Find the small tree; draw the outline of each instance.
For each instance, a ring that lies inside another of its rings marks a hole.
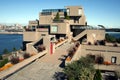
[[[68,76],[68,80],[93,80],[95,70],[93,64],[93,60],[91,58],[87,56],[88,57],[83,57],[78,60],[79,61],[72,62],[72,63],[67,65],[64,70],[65,74]]]
[[[120,79],[120,69],[116,69],[115,72],[117,77]]]
[[[9,62],[7,58],[5,59],[1,62],[0,63],[0,67],[2,67],[7,63]]]
[[[102,80],[102,76],[100,70],[96,70],[96,72],[94,76],[94,79],[92,80]]]
[[[19,57],[14,57],[12,56],[11,60],[10,60],[12,64],[16,64],[19,63]]]
[[[29,53],[25,53],[23,56],[25,60],[26,59],[30,57],[30,54]]]
[[[69,20],[70,18],[67,13],[67,12],[64,13],[65,19]]]
[[[59,12],[57,12],[56,17],[55,16],[54,20],[60,20]]]
[[[116,38],[115,37],[108,34],[106,34],[105,37],[106,41],[109,42],[116,42]]]
[[[95,61],[97,64],[103,64],[104,60],[105,59],[101,56],[98,56]]]
[[[4,59],[3,58],[1,54],[0,56],[0,60]]]
[[[3,52],[4,54],[8,54],[9,53],[8,49],[4,49]]]
[[[13,49],[14,52],[17,51],[17,50],[14,46]]]

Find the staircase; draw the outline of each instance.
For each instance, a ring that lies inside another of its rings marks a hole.
[[[83,31],[73,38],[75,40],[77,40],[81,38],[85,35],[87,34],[87,30],[85,30]]]

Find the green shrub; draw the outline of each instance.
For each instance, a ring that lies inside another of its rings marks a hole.
[[[102,80],[102,76],[100,70],[96,70],[96,72],[94,76],[94,79],[92,80]]]
[[[95,61],[97,64],[103,64],[104,60],[105,59],[101,56],[98,56]]]
[[[69,20],[70,18],[67,13],[68,12],[64,12],[64,15],[65,19]]]
[[[56,15],[57,16],[53,19],[56,20],[60,20],[60,16],[58,11]]]
[[[9,53],[8,49],[4,49],[3,52],[4,54],[8,54]]]
[[[13,46],[13,51],[17,51],[18,50],[14,47]]]
[[[11,61],[12,64],[16,64],[19,63],[19,57],[12,57],[10,61]]]
[[[4,59],[3,58],[1,54],[0,56],[0,60]]]
[[[28,53],[26,53],[22,56],[24,56],[24,60],[25,59],[30,57],[30,54]]]
[[[119,44],[120,42],[120,38],[117,38],[116,40]]]
[[[113,45],[114,47],[118,47],[117,43],[114,43]]]
[[[116,42],[116,38],[115,37],[108,34],[105,35],[106,41],[111,42]]]
[[[4,60],[0,62],[0,67],[2,67],[7,63],[9,62],[7,58],[5,59]]]
[[[67,75],[68,79],[69,80],[92,80],[94,76],[95,70],[93,64],[94,66],[94,63],[92,59],[90,57],[86,56],[87,57],[82,57],[77,61],[71,62],[73,63],[67,64],[67,65],[64,69],[64,73]]]

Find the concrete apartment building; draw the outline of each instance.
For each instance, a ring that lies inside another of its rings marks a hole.
[[[34,53],[38,53],[36,46],[43,44],[46,48],[48,52],[48,54],[51,54],[51,44],[53,46],[52,49],[53,49],[52,53],[54,54],[56,48],[63,44],[64,44],[64,40],[62,43],[58,43],[57,45],[54,43],[60,39],[65,39],[65,42],[77,41],[80,42],[80,45],[75,54],[69,62],[65,61],[68,63],[75,60],[79,59],[81,56],[85,56],[88,54],[94,55],[96,56],[101,55],[104,57],[104,61],[106,61],[114,64],[116,65],[105,66],[107,65],[99,65],[99,69],[106,70],[110,70],[114,71],[114,70],[118,69],[120,62],[119,58],[120,54],[120,47],[113,47],[111,43],[106,43],[106,47],[105,45],[94,45],[95,42],[105,40],[105,30],[102,28],[95,28],[92,26],[88,26],[87,23],[83,8],[80,6],[67,6],[63,9],[43,9],[41,13],[39,13],[39,20],[33,21],[29,21],[29,31],[25,31],[23,35],[23,37],[24,43],[23,41],[24,46],[27,46],[23,49],[26,49],[29,53],[33,52]],[[90,43],[90,45],[87,44]],[[49,55],[51,56],[53,55]]]

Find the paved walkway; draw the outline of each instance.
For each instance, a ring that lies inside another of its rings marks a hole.
[[[59,71],[63,71],[62,70],[59,66],[58,68],[58,65],[51,64],[49,63],[45,63],[39,61],[39,60],[37,61],[36,61],[26,67],[19,71],[14,74],[6,79],[7,80],[53,80],[53,78],[52,78],[55,72]]]
[[[62,60],[65,59],[65,56],[68,55],[68,49],[74,45],[75,44],[71,44],[67,42],[68,43],[63,44],[63,45],[56,49],[55,53],[51,54],[53,55],[49,54],[48,54],[44,57],[40,59],[42,61],[40,62],[45,62],[54,64],[58,64],[62,63]]]
[[[6,80],[53,80],[53,75],[56,73],[54,72],[62,71],[62,69],[63,68],[59,67],[62,62],[63,62],[62,59],[64,59],[68,52],[66,51],[72,46],[74,45],[72,44],[67,43],[61,46],[62,47],[57,48],[56,52],[53,54],[52,55],[48,54],[32,63],[19,71],[7,78]]]

